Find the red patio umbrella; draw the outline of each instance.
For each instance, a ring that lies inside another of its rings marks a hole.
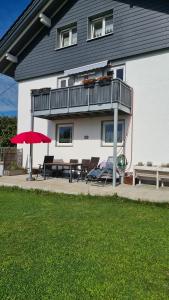
[[[29,176],[28,180],[33,180],[32,175],[32,156],[33,144],[38,143],[50,143],[51,141],[51,139],[47,136],[43,134],[38,132],[28,131],[29,132],[24,132],[17,135],[10,139],[11,143],[16,144],[24,144],[22,143],[30,144],[30,148],[29,163]]]

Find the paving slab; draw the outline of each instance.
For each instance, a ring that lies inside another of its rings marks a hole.
[[[16,176],[6,176],[0,177],[0,186],[16,186],[25,189],[38,189],[51,192],[73,194],[85,194],[105,196],[117,194],[118,196],[128,198],[132,200],[148,201],[150,202],[169,203],[169,187],[164,187],[157,190],[155,186],[151,185],[138,185],[134,187],[129,185],[120,185],[113,189],[112,184],[105,184],[107,185],[92,182],[87,184],[84,182],[78,181],[80,182],[74,181],[71,183],[66,179],[58,178],[54,178],[43,180],[43,178],[39,178],[38,180],[32,181],[26,181],[26,175],[20,175]]]

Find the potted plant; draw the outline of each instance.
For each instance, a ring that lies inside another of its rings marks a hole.
[[[96,80],[95,78],[90,78],[92,79],[84,79],[83,82],[85,88],[94,88]]]
[[[108,75],[100,77],[96,80],[98,80],[100,86],[109,85],[111,83],[112,77],[113,76],[109,76]]]

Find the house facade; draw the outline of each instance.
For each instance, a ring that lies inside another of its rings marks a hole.
[[[108,156],[117,156],[122,153],[126,156],[128,163],[128,171],[132,171],[132,166],[137,163],[150,161],[155,164],[168,163],[169,141],[167,137],[169,129],[169,5],[166,1],[120,0],[116,1],[110,0],[86,0],[56,1],[34,0],[0,41],[0,72],[16,79],[19,87],[18,98],[18,132],[32,130],[41,132],[51,137],[53,142],[49,145],[41,144],[34,146],[33,163],[35,167],[43,161],[44,155],[49,154],[66,161],[73,158],[81,159],[93,156],[99,156],[101,160],[106,160]],[[22,145],[24,156],[23,164],[26,165],[29,149],[29,145]]]

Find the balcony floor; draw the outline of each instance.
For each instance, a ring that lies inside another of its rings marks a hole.
[[[113,114],[113,110],[114,108],[117,104],[113,103],[115,104],[105,104],[99,105],[92,107],[89,108],[85,106],[70,108],[72,109],[63,108],[65,109],[56,109],[40,111],[34,112],[34,117],[37,117],[46,119],[50,119],[50,120],[58,118],[62,118],[69,117],[67,118],[81,117],[85,117],[91,115],[91,116],[106,115],[111,115]],[[118,104],[119,110],[119,114],[126,114],[131,115],[131,109],[127,108],[127,107],[120,104]]]

